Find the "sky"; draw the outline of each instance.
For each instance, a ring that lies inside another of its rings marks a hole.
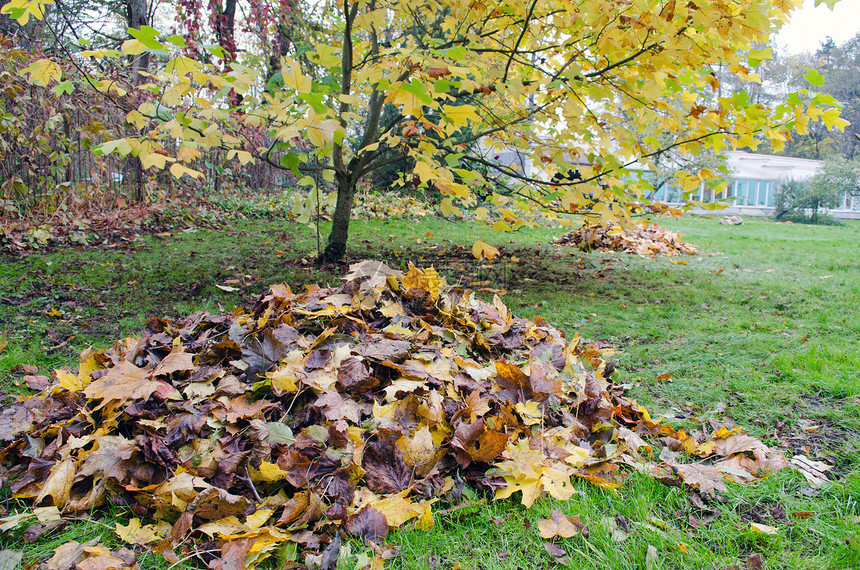
[[[824,3],[815,7],[815,0],[804,0],[803,7],[793,12],[789,23],[784,26],[776,37],[777,44],[787,48],[788,53],[812,52],[816,51],[827,36],[831,36],[837,45],[841,44],[850,39],[860,32],[860,0],[842,0],[836,4],[832,12]]]

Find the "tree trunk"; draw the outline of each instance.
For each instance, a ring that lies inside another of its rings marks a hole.
[[[126,0],[126,8],[127,24],[129,28],[139,29],[143,26],[149,25],[147,0]],[[148,72],[150,55],[147,51],[130,57],[130,61],[132,73],[132,81],[137,84],[141,83],[147,79],[141,72]]]
[[[145,196],[145,176],[141,161],[138,156],[128,155],[128,169],[131,189],[137,202],[142,202]],[[149,25],[147,0],[126,0],[126,13],[128,28],[140,29],[144,26]],[[148,79],[143,73],[149,70],[150,55],[147,51],[137,55],[129,56],[131,71],[130,80],[136,84],[142,83]],[[141,134],[131,127],[131,129],[135,136]]]
[[[321,256],[323,262],[338,262],[342,260],[346,252],[349,225],[355,192],[355,182],[346,174],[338,175],[338,192],[335,210],[332,220],[332,227],[327,244]]]
[[[229,65],[229,63],[235,60],[237,50],[234,38],[236,0],[226,0],[222,11],[216,13],[215,30],[219,45],[225,53],[225,63]]]

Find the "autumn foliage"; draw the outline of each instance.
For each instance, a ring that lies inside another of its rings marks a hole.
[[[612,381],[614,362],[605,360],[613,349],[565,336],[540,318],[533,322],[512,315],[498,297],[487,303],[465,289],[448,286],[435,270],[411,268],[405,274],[369,260],[353,265],[344,285],[294,293],[285,285],[274,285],[248,313],[240,309],[216,315],[199,312],[175,322],[152,318],[140,336],[117,341],[110,350],[87,350],[76,371],[57,370],[45,391],[10,405],[0,415],[0,462],[14,498],[32,503],[34,512],[0,519],[5,529],[34,516],[56,519],[62,514],[90,513],[109,504],[124,505],[134,515],[128,524],[115,526],[120,540],[159,551],[172,562],[195,553],[214,568],[254,566],[286,542],[293,543],[311,559],[347,534],[383,544],[389,530],[407,525],[427,531],[444,504],[459,501],[466,485],[497,499],[514,496],[528,507],[543,494],[565,500],[577,493],[577,478],[610,490],[619,487],[632,468],[708,493],[725,489],[726,481],[751,482],[785,465],[783,458],[737,428],[713,422],[691,435],[655,420]],[[548,521],[540,532],[565,535],[573,521]],[[68,547],[67,557],[95,555]]]
[[[699,250],[695,245],[682,241],[680,235],[658,225],[647,222],[641,222],[634,224],[623,225],[617,224],[604,225],[598,224],[585,224],[557,238],[554,242],[559,245],[572,245],[584,250],[617,251],[646,256],[664,255],[669,256],[697,254]]]

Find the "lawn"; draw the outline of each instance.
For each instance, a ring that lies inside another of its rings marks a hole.
[[[617,380],[654,415],[688,431],[710,420],[731,420],[790,457],[798,453],[832,465],[830,485],[817,490],[790,468],[755,486],[730,486],[729,492],[710,500],[636,475],[614,494],[577,481],[579,495],[564,504],[545,498],[528,511],[516,502],[470,497],[468,508],[439,513],[431,531],[403,530],[388,537],[402,552],[386,565],[392,568],[542,568],[567,563],[576,568],[645,568],[649,546],[657,548],[653,568],[754,568],[760,555],[764,568],[851,568],[860,565],[860,321],[860,222],[834,227],[777,224],[748,218],[743,226],[720,227],[717,216],[658,221],[701,248],[700,256],[646,259],[621,253],[584,252],[550,243],[561,229],[532,229],[506,234],[439,219],[353,222],[350,259],[378,258],[395,267],[432,264],[450,281],[490,292],[505,289],[504,301],[518,316],[544,318],[568,334],[612,342],[618,349]],[[0,267],[0,338],[8,343],[0,353],[0,386],[9,393],[29,393],[22,375],[75,365],[78,353],[89,345],[107,347],[116,339],[139,330],[148,316],[180,316],[201,309],[213,311],[250,303],[272,283],[286,282],[296,289],[307,283],[337,283],[345,268],[315,269],[315,231],[288,221],[242,221],[221,230],[189,230],[145,237],[122,246],[46,252],[3,258]],[[44,555],[62,541],[101,533],[106,543],[116,542],[110,527],[128,514],[116,508],[27,546],[25,559]],[[589,535],[555,540],[567,557],[549,556],[537,531],[537,521],[558,507],[586,522]],[[504,257],[492,264],[479,264],[470,253],[476,238],[501,248]],[[342,554],[342,567],[353,567],[368,547],[354,542]],[[2,547],[20,549],[19,535],[2,537]],[[776,535],[754,532],[750,522],[776,527]],[[141,561],[143,567],[167,566],[150,554]]]

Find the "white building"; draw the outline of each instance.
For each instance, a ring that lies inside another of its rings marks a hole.
[[[716,193],[702,185],[697,199],[706,203],[721,201],[729,204],[721,213],[760,216],[771,215],[774,209],[776,193],[781,183],[787,181],[804,181],[810,179],[822,165],[824,161],[789,157],[757,154],[741,151],[725,152],[728,167],[731,173],[727,193]],[[839,206],[829,211],[832,216],[843,218],[860,219],[860,196],[852,196],[847,191],[840,201]],[[680,201],[680,191],[668,184],[656,192],[655,199],[663,202],[676,203]]]

